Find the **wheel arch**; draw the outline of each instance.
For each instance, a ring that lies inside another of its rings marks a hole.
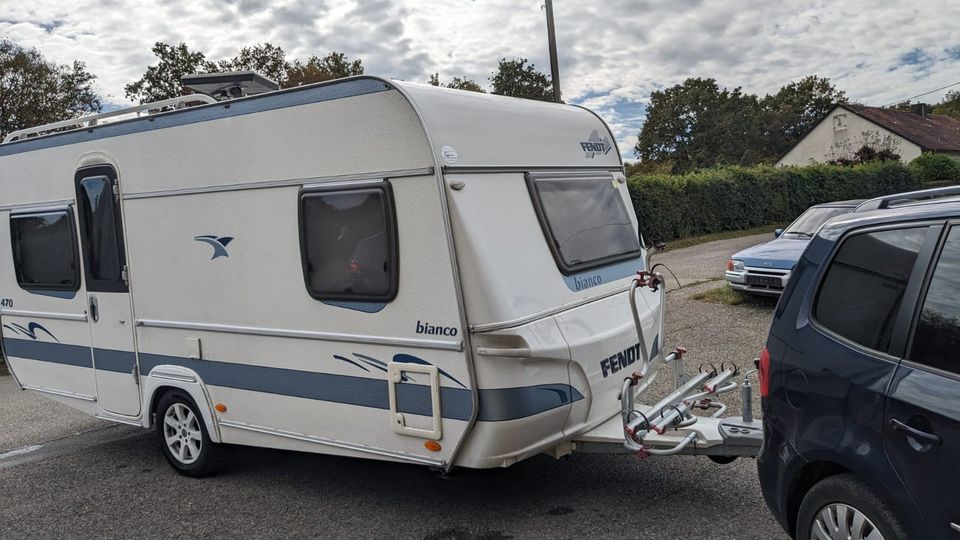
[[[160,365],[153,368],[150,373],[145,377],[144,402],[150,404],[144,416],[144,427],[150,428],[155,425],[156,407],[164,395],[172,391],[181,391],[191,398],[198,410],[205,423],[209,437],[215,443],[222,442],[218,423],[213,412],[213,405],[202,379],[192,370],[178,366],[168,366]]]
[[[831,476],[855,472],[836,462],[823,460],[806,463],[796,474],[788,490],[786,504],[788,527],[788,534],[795,537],[799,509],[804,497],[815,484]]]

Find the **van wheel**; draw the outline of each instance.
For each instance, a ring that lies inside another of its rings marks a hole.
[[[205,424],[197,407],[191,398],[183,391],[170,391],[160,399],[156,412],[156,430],[161,448],[169,463],[181,474],[197,477],[209,475],[214,472],[217,462],[218,446],[210,440]]]
[[[904,527],[891,508],[887,505],[861,480],[853,474],[843,474],[829,477],[815,484],[806,495],[801,504],[798,515],[796,538],[816,540],[826,539],[863,540],[893,540],[907,537]]]

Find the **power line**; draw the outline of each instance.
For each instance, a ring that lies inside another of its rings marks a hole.
[[[894,101],[882,106],[885,107],[893,105],[907,101],[933,93],[955,86],[960,85],[960,81],[926,92],[907,98]]]

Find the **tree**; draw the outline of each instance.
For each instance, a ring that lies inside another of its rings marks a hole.
[[[772,161],[778,158],[839,103],[847,103],[846,93],[836,89],[829,79],[812,75],[781,87],[777,93],[765,96],[760,102],[763,113],[763,125],[766,148],[761,150],[765,158]]]
[[[291,87],[364,74],[364,68],[360,59],[349,61],[345,54],[333,51],[322,58],[312,55],[305,63],[297,60],[287,67],[284,87]]]
[[[192,93],[189,89],[184,88],[180,82],[182,76],[195,73],[218,71],[218,66],[208,61],[203,53],[190,51],[186,44],[182,42],[176,45],[170,45],[157,41],[151,49],[159,61],[156,65],[149,66],[139,80],[125,86],[125,96],[129,99],[144,103],[171,98]]]
[[[490,80],[493,87],[492,93],[502,95],[545,101],[553,101],[553,89],[550,77],[536,70],[534,64],[527,64],[528,60],[524,58],[517,58],[509,60],[502,58],[499,62],[496,70]]]
[[[84,62],[75,61],[70,65],[61,65],[47,60],[35,49],[24,48],[6,39],[0,39],[0,140],[12,131],[77,117],[101,111],[101,99],[92,87],[96,77],[87,71]]]
[[[216,71],[254,71],[274,81],[283,86],[287,79],[289,65],[286,60],[286,55],[282,48],[265,41],[264,43],[241,48],[238,54],[233,59],[218,62]]]
[[[439,74],[435,73],[430,75],[428,82],[428,84],[435,86],[441,86],[447,88],[471,91],[481,93],[487,93],[477,82],[467,78],[455,77],[448,83],[442,85],[439,80]]]
[[[742,93],[740,87],[732,90],[719,87],[714,79],[691,78],[678,85],[652,93],[646,119],[635,148],[637,156],[650,167],[666,163],[672,164],[671,173],[684,173],[695,169],[728,164],[750,165],[758,161],[758,151],[762,148],[759,107],[756,96]]]
[[[945,115],[960,120],[960,90],[952,90],[947,93],[945,98],[941,103],[934,105],[931,111],[934,114]]]

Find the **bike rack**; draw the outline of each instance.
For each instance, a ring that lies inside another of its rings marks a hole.
[[[752,418],[752,390],[748,378],[755,370],[747,371],[740,391],[745,413],[740,417],[721,419],[727,407],[714,399],[741,386],[733,379],[740,373],[736,366],[707,369],[687,379],[683,367],[683,359],[687,351],[682,346],[665,356],[658,352],[661,362],[673,366],[674,390],[655,404],[638,410],[633,389],[646,374],[650,360],[636,303],[635,292],[642,286],[660,293],[660,326],[662,334],[666,299],[664,282],[662,274],[640,271],[630,287],[630,307],[643,354],[643,370],[625,379],[620,393],[623,448],[644,457],[651,455],[663,456],[684,453],[698,453],[717,456],[756,455],[762,436],[762,426]],[[589,446],[603,441],[608,430],[591,438],[591,433],[585,434],[585,445]],[[693,409],[716,410],[709,416],[693,415]],[[597,431],[604,431],[605,425]]]

